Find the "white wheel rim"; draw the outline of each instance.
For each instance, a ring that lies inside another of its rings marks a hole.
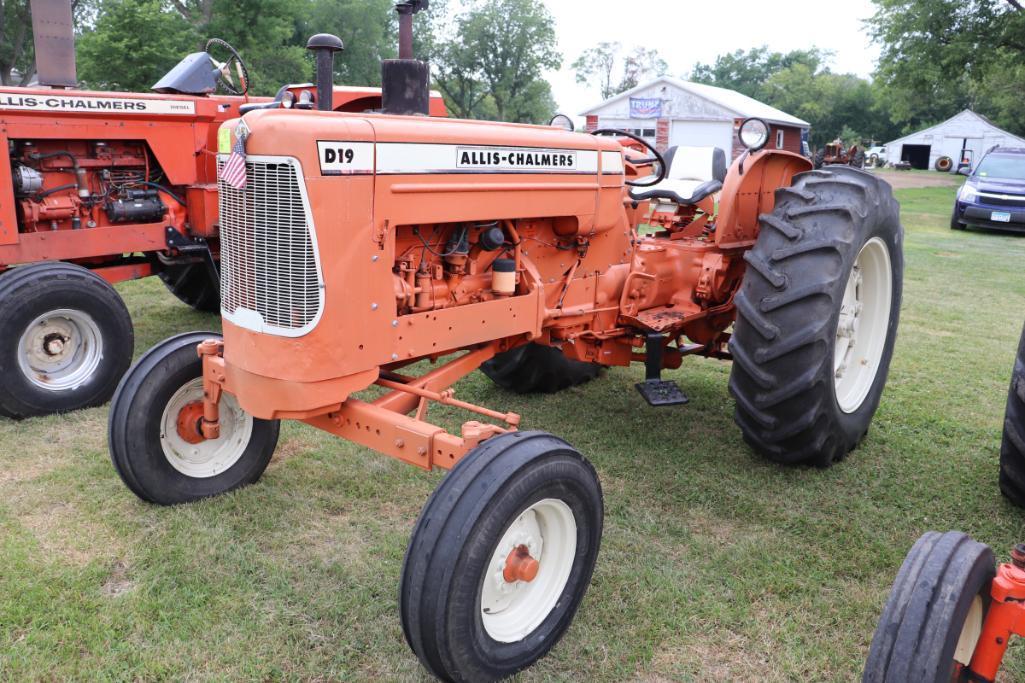
[[[181,387],[171,398],[164,410],[160,424],[160,443],[168,463],[179,472],[192,478],[208,478],[216,476],[230,468],[240,459],[249,443],[253,427],[253,417],[242,410],[234,396],[222,392],[219,410],[220,438],[212,440],[205,440],[195,444],[189,443],[179,435],[177,421],[181,410],[190,403],[203,400],[203,378],[196,378]]]
[[[498,642],[509,643],[521,641],[540,626],[558,604],[569,578],[576,553],[577,525],[572,509],[563,500],[548,498],[537,502],[524,510],[509,526],[498,543],[486,568],[481,593],[481,609],[483,626],[490,637]],[[537,574],[532,581],[506,582],[504,575],[506,562],[511,553],[522,544],[539,563]]]
[[[33,385],[49,391],[65,391],[75,389],[90,379],[97,369],[103,357],[103,339],[96,322],[83,311],[71,309],[57,309],[38,316],[28,325],[20,338],[18,348],[18,361],[21,372]]]
[[[955,650],[954,659],[965,666],[969,665],[982,631],[984,618],[982,597],[976,594],[970,607]]]
[[[853,413],[863,404],[877,376],[887,339],[892,298],[892,275],[889,249],[884,241],[877,237],[868,241],[861,250],[852,268],[845,290],[836,332],[833,367],[835,395],[840,408],[846,413]]]

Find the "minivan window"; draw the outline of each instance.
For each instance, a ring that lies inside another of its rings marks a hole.
[[[1025,181],[1025,154],[1007,154],[991,153],[984,158],[976,170],[976,175],[983,178],[994,178],[1020,180]]]

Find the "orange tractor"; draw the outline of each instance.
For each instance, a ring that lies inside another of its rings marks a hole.
[[[885,182],[845,166],[814,172],[803,156],[767,149],[769,126],[756,118],[744,122],[739,135],[748,149],[727,171],[721,150],[679,147],[664,155],[624,131],[577,133],[551,127],[394,115],[337,113],[321,100],[318,112],[274,109],[251,112],[222,126],[219,193],[223,336],[203,331],[172,337],[148,351],[124,377],[112,402],[108,431],[112,461],[125,484],[144,501],[173,506],[256,483],[275,451],[280,420],[296,420],[426,470],[451,470],[424,506],[405,556],[399,602],[405,638],[428,671],[445,680],[490,681],[523,670],[548,652],[568,628],[590,582],[602,537],[603,497],[596,471],[572,445],[548,433],[520,430],[521,416],[461,401],[452,386],[477,368],[510,391],[552,391],[593,378],[600,367],[645,363],[648,377],[637,388],[652,405],[679,405],[687,396],[660,373],[694,355],[734,360],[730,383],[743,436],[758,452],[778,462],[827,466],[846,455],[865,436],[883,390],[895,339],[902,288],[902,234],[896,202]],[[427,65],[408,58],[384,63],[385,102],[395,86],[403,97],[426,105]],[[318,54],[318,82],[326,84],[339,40],[321,34],[309,42]],[[429,420],[433,404],[463,410],[469,418],[455,434]],[[406,32],[412,16],[399,17]]]
[[[0,165],[0,377],[0,416],[20,417],[72,410],[107,402],[131,360],[134,342],[130,315],[112,283],[157,274],[179,299],[200,310],[219,311],[217,261],[219,254],[217,215],[216,150],[219,125],[249,109],[271,106],[313,107],[317,96],[309,84],[283,87],[275,98],[249,98],[249,73],[237,52],[227,42],[210,40],[205,51],[189,55],[146,94],[80,91],[72,89],[76,83],[69,2],[35,0],[32,4],[41,87],[0,87],[0,144],[8,151],[9,163]],[[334,108],[358,113],[382,107],[379,88],[335,88]],[[446,114],[440,97],[433,97],[430,108],[435,115]]]
[[[929,531],[915,543],[899,571],[874,635],[863,679],[867,683],[913,680],[925,683],[956,681],[990,683],[994,682],[1012,636],[1025,636],[1025,543],[1012,548],[1009,562],[996,567],[993,549],[957,531],[942,533]],[[1025,508],[1025,329],[1019,343],[1008,392],[1000,453],[999,486],[1004,496],[1015,505]]]
[[[826,165],[847,165],[862,169],[865,164],[865,149],[857,145],[853,145],[849,148],[845,146],[842,140],[838,138],[817,151],[813,158],[814,169],[819,169]]]

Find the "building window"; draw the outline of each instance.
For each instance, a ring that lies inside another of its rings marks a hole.
[[[643,138],[649,138],[654,139],[656,136],[656,129],[639,129],[630,129],[626,131]]]
[[[784,130],[776,130],[776,149],[784,149]]]

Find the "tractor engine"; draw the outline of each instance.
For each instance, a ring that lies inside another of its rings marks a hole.
[[[163,222],[180,228],[183,222],[181,204],[177,194],[165,185],[163,173],[143,141],[61,140],[11,140],[9,146],[12,180],[21,232],[35,232],[86,229],[119,225]]]

